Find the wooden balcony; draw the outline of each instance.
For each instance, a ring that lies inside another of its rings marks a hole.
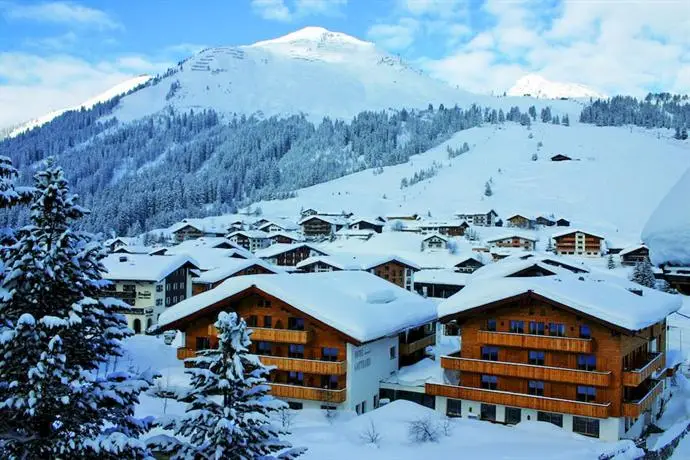
[[[610,411],[610,403],[600,404],[554,398],[478,388],[427,383],[425,391],[427,394],[446,397],[514,407],[527,408],[548,412],[564,413],[588,417],[603,418],[609,417]]]
[[[648,361],[638,369],[628,370],[624,370],[623,375],[623,386],[637,387],[654,373],[662,368],[664,363],[664,353],[659,353],[657,354],[650,354]]]
[[[435,335],[433,334],[424,337],[418,340],[408,343],[400,343],[400,355],[409,355],[414,353],[427,347],[435,344]]]
[[[312,387],[305,387],[296,385],[292,385],[271,383],[271,394],[275,397],[281,398],[298,399],[336,403],[343,403],[346,399],[346,389],[334,390],[330,390]]]
[[[663,381],[659,381],[654,385],[651,388],[643,397],[636,401],[624,401],[622,405],[622,415],[626,417],[640,417],[645,411],[649,409],[657,398],[663,391]]]
[[[254,342],[261,341],[282,343],[303,344],[309,343],[312,339],[313,335],[312,331],[306,330],[300,330],[278,329],[255,327],[249,327],[253,332],[250,339]]]
[[[543,381],[563,382],[575,384],[605,387],[609,385],[611,378],[611,372],[601,372],[564,368],[517,363],[482,360],[447,356],[442,356],[441,361],[441,367],[445,369],[477,373],[513,377]]]
[[[523,334],[517,333],[486,331],[478,331],[477,338],[478,342],[489,345],[494,345],[508,347],[525,348],[543,350],[548,350],[578,353],[592,353],[594,348],[592,339],[587,339],[541,335]]]
[[[190,348],[183,347],[179,347],[178,349],[177,347],[177,358],[178,360],[182,360],[195,357],[196,356],[196,352]]]
[[[301,372],[313,374],[334,375],[346,375],[347,365],[346,361],[341,361],[337,362],[316,360],[259,355],[261,362],[265,365],[276,366],[279,370]]]

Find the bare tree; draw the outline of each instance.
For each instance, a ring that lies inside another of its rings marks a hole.
[[[364,443],[373,445],[379,448],[382,436],[375,426],[374,422],[370,418],[369,422],[369,426],[361,433],[360,432],[360,437]]]
[[[410,422],[408,428],[408,434],[411,440],[412,441],[418,443],[433,442],[437,442],[439,437],[439,428],[435,422],[429,417],[416,419]]]
[[[289,432],[293,424],[296,414],[287,405],[278,410],[277,417],[284,431]]]

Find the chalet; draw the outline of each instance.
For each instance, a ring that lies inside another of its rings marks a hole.
[[[270,241],[272,245],[277,243],[282,244],[293,244],[302,241],[302,238],[299,234],[290,232],[282,231],[278,231],[276,232],[270,232],[267,236]]]
[[[469,225],[466,221],[447,222],[420,221],[417,226],[422,234],[427,234],[436,233],[447,236],[463,236]]]
[[[438,234],[433,234],[428,236],[422,240],[421,245],[421,250],[432,250],[447,249],[448,243],[449,242],[448,238]]]
[[[149,254],[155,249],[147,246],[131,245],[126,245],[120,246],[110,252],[116,254]]]
[[[551,235],[555,243],[555,253],[559,255],[576,255],[592,257],[598,257],[602,255],[604,241],[604,237],[577,229],[564,231]]]
[[[536,277],[559,275],[584,274],[590,272],[583,264],[574,264],[556,257],[540,256],[522,253],[521,255],[512,255],[494,263],[488,264],[476,270],[472,275],[471,280],[477,280],[509,277],[513,278]]]
[[[176,245],[170,248],[179,251],[184,251],[189,252],[200,248],[219,249],[233,249],[242,251],[250,257],[251,257],[251,253],[241,246],[224,237],[202,237],[192,240],[187,240]]]
[[[283,267],[295,267],[301,262],[311,257],[327,255],[325,251],[314,245],[309,243],[285,244],[278,243],[257,252],[256,257],[273,264]]]
[[[562,154],[556,154],[549,159],[554,162],[566,161],[570,161],[573,159],[572,158],[566,155]]]
[[[632,247],[626,248],[619,252],[619,256],[622,264],[623,265],[631,266],[644,261],[649,260],[649,249],[644,245],[638,245]]]
[[[456,217],[460,220],[466,221],[469,225],[490,227],[488,226],[495,226],[497,222],[498,214],[492,209],[487,212],[477,213],[456,213]]]
[[[491,239],[486,241],[490,247],[507,248],[520,248],[529,251],[535,251],[536,239],[529,236],[512,234],[513,235],[506,235]]]
[[[356,271],[342,271],[330,273],[288,274],[241,276],[228,279],[216,288],[193,297],[168,310],[161,317],[158,330],[178,330],[182,332],[183,347],[178,348],[178,359],[194,357],[196,352],[217,346],[217,332],[213,326],[219,311],[234,311],[244,318],[253,331],[251,349],[265,365],[275,366],[269,377],[272,395],[288,402],[291,408],[328,408],[353,411],[359,414],[375,409],[379,403],[379,382],[398,369],[401,364],[423,357],[424,349],[435,342],[433,323],[436,318],[436,308],[433,302],[389,283],[368,273]]]
[[[665,265],[661,267],[663,271],[662,278],[668,282],[672,288],[685,295],[690,295],[690,266],[675,266]]]
[[[107,248],[108,252],[114,252],[116,249],[130,245],[136,245],[138,241],[134,238],[124,237],[117,237],[115,238],[109,239],[104,242],[105,247]]]
[[[169,230],[173,236],[173,240],[178,243],[187,240],[200,238],[205,236],[210,237],[221,237],[225,236],[227,229],[221,227],[210,222],[206,222],[200,219],[185,219],[182,221],[172,226]]]
[[[325,272],[349,270],[367,271],[408,290],[413,290],[414,273],[421,268],[414,263],[396,256],[356,254],[341,254],[315,256],[304,260],[295,266],[302,272]]]
[[[507,226],[526,229],[531,228],[535,225],[535,220],[530,217],[525,216],[517,214],[510,217],[506,220]]]
[[[267,235],[267,233],[259,230],[239,230],[228,235],[228,240],[252,252],[255,252],[261,249],[268,247],[271,243]]]
[[[329,237],[335,234],[339,230],[347,226],[347,219],[342,216],[337,216],[313,215],[302,218],[298,223],[302,229],[302,233],[307,237],[315,238],[316,237]]]
[[[377,233],[381,233],[385,224],[385,221],[378,218],[370,219],[372,218],[354,218],[348,225],[349,229],[356,230],[371,230]]]
[[[192,279],[192,295],[196,295],[214,288],[221,284],[221,283],[230,277],[263,274],[274,274],[285,272],[278,267],[262,260],[254,258],[255,259],[229,259],[225,261],[217,267],[200,273]]]
[[[455,294],[465,287],[468,275],[445,269],[429,269],[427,270],[421,270],[415,274],[414,289],[416,292],[424,297],[439,298],[448,298]]]
[[[439,359],[448,380],[426,384],[426,393],[436,397],[436,410],[450,414],[509,424],[530,420],[550,422],[566,430],[607,441],[616,441],[622,437],[635,439],[660,416],[665,392],[666,317],[680,308],[680,301],[673,296],[643,287],[639,296],[618,283],[596,281],[580,275],[555,277],[509,278],[474,281],[457,294],[442,302],[438,309],[441,323],[456,321],[459,325],[462,345],[461,352]]]
[[[545,226],[551,227],[556,225],[556,221],[552,219],[548,218],[544,216],[538,216],[535,221],[536,225]]]
[[[421,218],[420,217],[417,213],[404,214],[406,213],[398,213],[396,214],[391,214],[386,216],[386,220],[390,222],[391,221],[399,220],[402,221],[415,221]]]
[[[186,256],[154,256],[138,254],[111,254],[103,259],[103,264],[106,270],[103,277],[112,282],[105,290],[104,297],[114,297],[128,304],[131,308],[123,312],[127,320],[129,328],[137,334],[142,333],[157,322],[160,315],[165,309],[191,296],[192,291],[191,270],[198,268],[194,261]]]
[[[561,218],[556,221],[556,226],[561,227],[569,227],[571,222],[563,218]]]
[[[256,227],[257,229],[268,233],[277,232],[288,232],[297,230],[298,226],[292,223],[283,221],[266,221]]]
[[[247,226],[245,222],[242,220],[235,220],[229,224],[227,229],[227,233],[231,233],[240,230],[245,230]]]
[[[485,264],[480,260],[479,261],[479,256],[470,256],[461,260],[457,263],[454,266],[455,271],[462,273],[472,273]]]
[[[318,211],[312,208],[306,208],[308,209],[303,209],[300,213],[301,218],[302,218],[319,214],[318,213]]]

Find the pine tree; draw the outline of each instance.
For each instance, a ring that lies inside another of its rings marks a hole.
[[[570,126],[569,118],[568,114],[564,114],[562,118],[562,125],[565,126]]]
[[[616,266],[614,259],[612,254],[609,254],[607,262],[607,268],[610,270],[615,268]]]
[[[0,209],[4,209],[9,208],[21,203],[27,203],[31,200],[32,194],[32,189],[27,187],[15,187],[14,182],[18,175],[17,170],[14,168],[10,159],[0,155]]]
[[[189,402],[184,416],[172,422],[167,428],[174,429],[177,439],[165,436],[158,437],[154,440],[159,450],[171,455],[170,459],[219,459],[240,460],[277,458],[286,460],[296,458],[305,451],[300,448],[291,448],[290,444],[279,439],[281,431],[271,424],[270,416],[286,406],[284,403],[269,396],[266,380],[269,370],[255,356],[249,353],[250,335],[245,322],[234,313],[221,312],[215,325],[218,332],[218,349],[201,351],[197,357],[189,360],[193,366],[190,371],[192,388],[180,399]],[[270,455],[285,451],[276,457]]]
[[[154,376],[149,373],[136,377],[127,372],[115,372],[100,377],[99,367],[115,356],[121,356],[120,341],[132,334],[119,310],[124,304],[114,300],[99,300],[107,283],[102,278],[104,249],[90,234],[72,231],[70,225],[89,212],[77,205],[60,168],[49,162],[48,169],[34,175],[36,188],[31,205],[30,225],[18,230],[16,242],[0,249],[3,265],[0,283],[5,294],[0,303],[0,458],[142,458],[150,454],[138,437],[151,427],[151,419],[140,420],[133,417],[139,393],[151,386]]]
[[[636,283],[650,288],[654,288],[656,284],[656,280],[653,271],[652,266],[649,260],[645,259],[644,261],[638,262],[635,266],[632,274],[630,280]]]
[[[675,129],[674,139],[679,140],[683,139],[682,138],[680,126],[676,126]]]
[[[681,131],[681,132],[680,136],[681,140],[686,140],[688,139],[688,135],[687,128],[684,126]]]
[[[493,194],[493,193],[490,182],[488,180],[485,184],[485,188],[484,195],[488,197],[492,196]]]

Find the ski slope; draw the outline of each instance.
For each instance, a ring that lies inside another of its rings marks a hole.
[[[632,128],[600,127],[575,123],[569,127],[536,123],[529,130],[514,123],[496,126],[489,125],[460,132],[447,142],[422,154],[412,157],[408,163],[384,168],[383,174],[374,175],[371,169],[298,191],[298,198],[258,203],[264,213],[270,215],[296,216],[302,207],[335,212],[345,210],[364,215],[383,215],[412,213],[441,219],[451,217],[453,213],[495,209],[504,219],[518,213],[535,216],[542,214],[566,218],[575,226],[604,234],[610,242],[621,246],[639,243],[641,230],[657,205],[679,178],[690,166],[690,144],[672,140],[668,131]],[[421,169],[430,167],[435,162],[442,165],[436,176],[404,189],[400,188],[401,178],[408,178]],[[470,145],[470,151],[452,160],[448,159],[446,146],[459,147],[464,141]],[[569,155],[574,161],[553,162],[548,158],[558,153]],[[485,183],[491,179],[493,196],[484,196]],[[538,155],[538,161],[531,161],[534,153]]]
[[[572,98],[588,98],[598,99],[607,97],[605,94],[583,85],[575,83],[557,82],[551,81],[537,74],[529,74],[519,79],[507,92],[507,96],[524,96],[529,95],[536,98],[549,99]]]

